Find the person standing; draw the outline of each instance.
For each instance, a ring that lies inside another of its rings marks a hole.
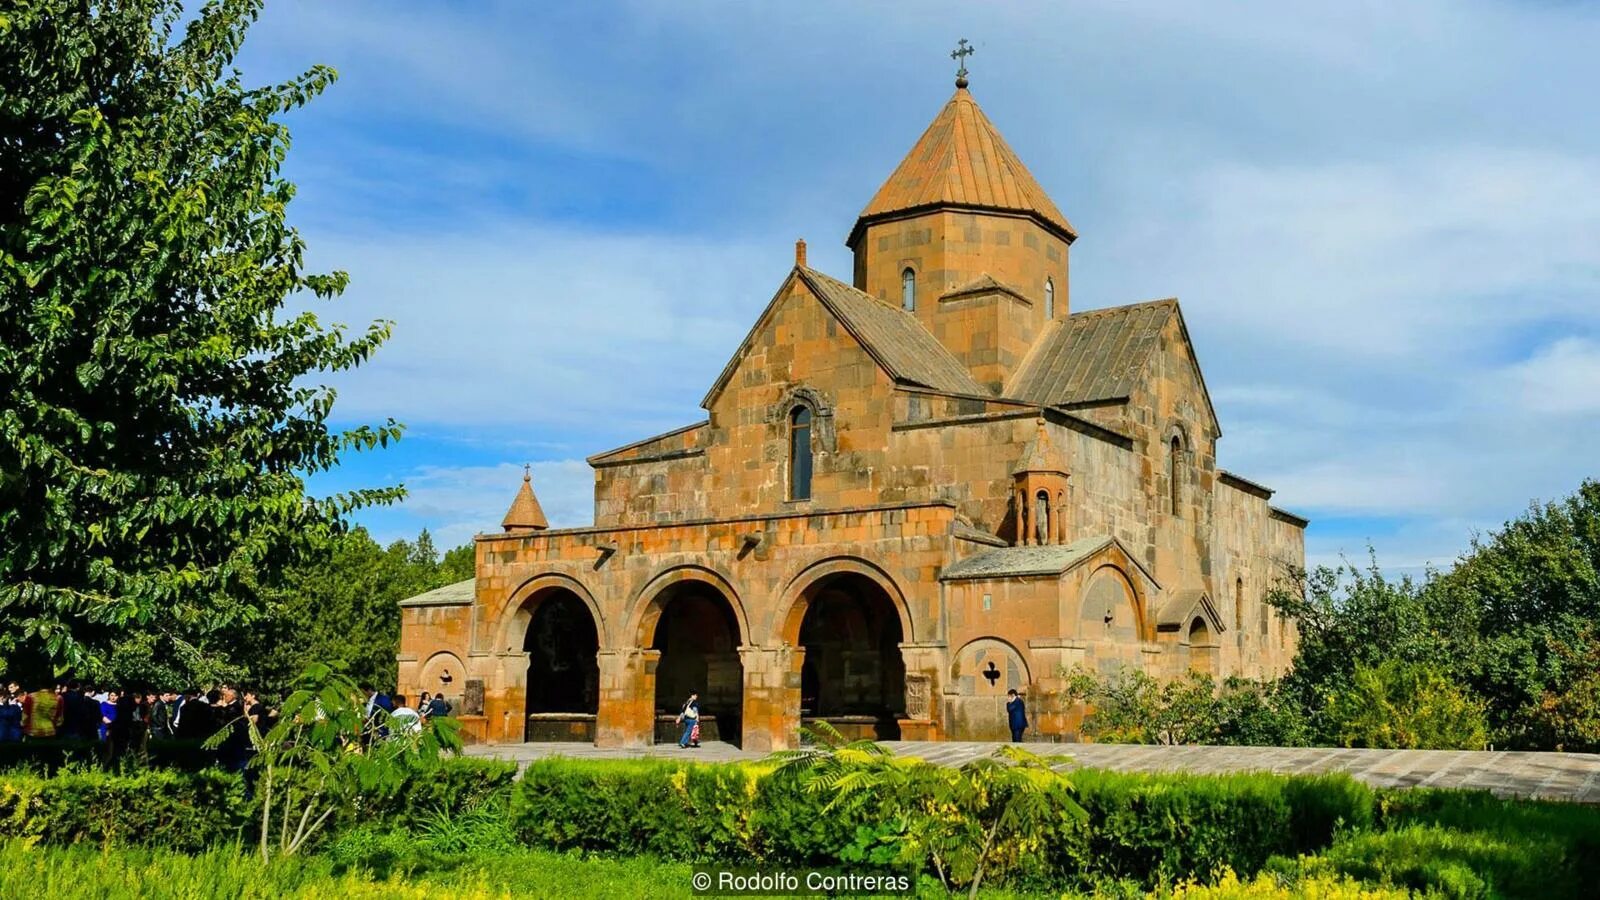
[[[115,691],[107,691],[99,702],[99,718],[98,739],[103,743],[109,739],[111,727],[117,718],[119,694]]]
[[[23,726],[24,722],[23,709],[21,702],[17,695],[7,691],[0,691],[0,743],[20,742],[23,737]]]
[[[57,731],[57,724],[60,718],[59,689],[53,690],[42,688],[31,695],[31,704],[28,710],[27,735],[34,740],[54,737]]]
[[[1009,689],[1006,707],[1011,735],[1011,742],[1017,743],[1022,742],[1024,733],[1028,725],[1024,701],[1016,689]]]
[[[699,748],[699,718],[698,691],[691,691],[675,721],[683,725],[683,732],[679,742],[680,748]]]
[[[167,740],[173,738],[175,731],[175,723],[174,694],[169,691],[164,691],[148,699],[150,708],[149,719],[149,737],[153,740]]]
[[[451,706],[445,699],[442,694],[435,694],[431,700],[427,703],[427,714],[430,718],[445,717],[449,716],[451,710]]]

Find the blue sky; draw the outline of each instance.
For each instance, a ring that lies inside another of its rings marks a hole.
[[[360,516],[384,540],[430,528],[447,545],[496,527],[527,461],[548,514],[558,526],[589,522],[591,483],[584,456],[700,418],[697,402],[790,266],[794,238],[807,238],[812,266],[848,277],[847,233],[857,213],[952,92],[951,46],[969,37],[973,94],[1078,229],[1070,304],[1077,310],[1178,295],[1223,423],[1220,464],[1279,490],[1275,502],[1313,518],[1307,553],[1314,563],[1363,556],[1370,541],[1386,568],[1450,563],[1469,538],[1600,473],[1600,120],[1600,4],[1523,2],[1150,3],[1121,0],[986,3],[730,2],[453,3],[272,0],[241,60],[250,80],[277,80],[317,62],[338,68],[341,82],[290,121],[296,139],[287,170],[300,189],[291,210],[317,266],[349,270],[353,285],[325,314],[352,325],[393,318],[396,337],[367,368],[335,380],[341,422],[400,419],[409,432],[394,450],[352,457],[316,490],[404,482],[412,494],[405,505]]]

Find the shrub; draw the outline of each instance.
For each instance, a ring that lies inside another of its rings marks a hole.
[[[148,769],[120,773],[89,769],[66,769],[49,776],[24,771],[0,772],[0,838],[30,838],[51,844],[142,845],[194,851],[256,836],[259,818],[256,800],[247,797],[241,777],[215,769],[193,772]],[[515,764],[452,758],[420,772],[382,803],[341,810],[340,826],[352,827],[359,822],[421,822],[432,814],[459,815],[488,802],[506,804],[515,772]]]
[[[48,773],[70,766],[100,766],[103,761],[103,746],[100,742],[71,739],[51,738],[23,742],[0,743],[0,772],[19,768]],[[198,771],[215,765],[217,754],[203,748],[199,740],[161,740],[148,743],[145,754],[128,757],[122,767],[171,768],[186,771]]]
[[[746,765],[687,765],[656,761],[589,761],[550,759],[531,764],[515,791],[513,817],[522,839],[536,846],[565,850],[652,854],[670,859],[738,864],[753,861],[794,865],[891,865],[893,860],[873,856],[873,848],[896,842],[894,809],[920,804],[928,787],[911,777],[895,789],[909,796],[874,795],[870,805],[829,807],[830,794],[807,790],[797,773]],[[1252,875],[1274,854],[1294,856],[1328,846],[1338,829],[1368,827],[1374,822],[1375,792],[1345,776],[1287,777],[1262,774],[1217,776],[1123,774],[1081,769],[1071,776],[1088,822],[1077,822],[1063,804],[1033,829],[1039,851],[1007,860],[1004,877],[1049,883],[1065,879],[1088,886],[1103,878],[1126,878],[1150,885],[1227,868]]]
[[[25,838],[55,844],[89,843],[96,845],[132,844],[198,851],[238,840],[249,823],[249,806],[240,777],[214,770],[197,773],[151,770],[128,774],[83,770],[62,771],[51,777],[13,773],[0,776],[0,838]]]
[[[1349,687],[1331,693],[1326,710],[1328,727],[1344,746],[1410,749],[1483,749],[1487,739],[1487,722],[1484,703],[1452,682],[1443,670],[1433,665],[1391,659],[1374,666],[1356,665]]]
[[[1053,866],[1059,872],[1134,878],[1149,884],[1228,869],[1253,875],[1273,854],[1297,854],[1328,845],[1339,822],[1355,824],[1372,822],[1374,798],[1372,791],[1344,776],[1286,777],[1261,774],[1220,775],[1138,774],[1085,770],[1075,774],[1079,802],[1090,815],[1086,833],[1076,840],[1053,843],[1046,852],[1058,854]]]

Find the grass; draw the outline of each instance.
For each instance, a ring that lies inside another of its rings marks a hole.
[[[140,849],[99,850],[86,847],[55,848],[10,841],[0,846],[0,897],[38,896],[68,900],[144,900],[268,900],[272,898],[385,898],[429,900],[444,896],[473,900],[519,896],[554,898],[690,897],[691,867],[642,857],[603,859],[527,850],[468,858],[453,867],[379,877],[360,869],[340,871],[334,862],[320,855],[282,860],[263,866],[257,858],[236,848],[221,848],[195,855]]]

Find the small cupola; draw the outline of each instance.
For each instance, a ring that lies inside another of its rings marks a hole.
[[[549,529],[549,524],[531,486],[531,471],[529,466],[525,466],[523,482],[502,522],[502,529],[508,533],[539,531]]]
[[[1047,424],[1042,417],[1036,420],[1035,434],[1025,447],[1021,458],[1013,470],[1016,532],[1014,541],[1015,545],[1057,545],[1067,543],[1069,538],[1066,520],[1067,491],[1069,474],[1064,460],[1049,436]]]

